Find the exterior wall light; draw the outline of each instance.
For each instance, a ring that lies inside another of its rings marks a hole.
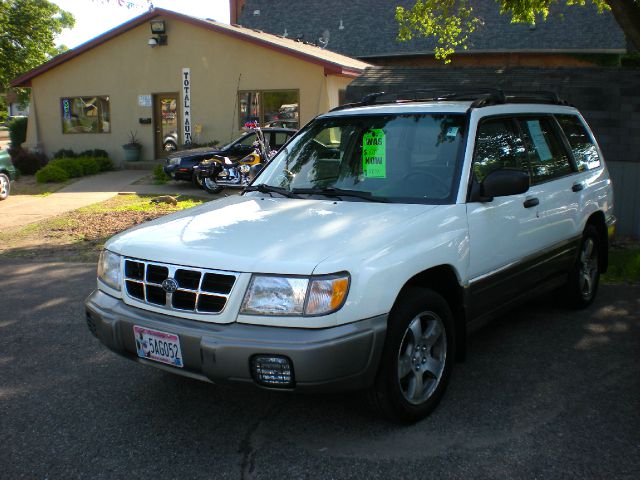
[[[149,38],[148,43],[149,46],[152,47],[159,46],[163,46],[167,45],[167,35],[157,35]]]
[[[152,47],[159,46],[163,46],[167,45],[167,35],[164,34],[161,34],[150,37],[148,41],[148,45]]]
[[[150,23],[151,32],[153,35],[148,41],[148,45],[151,47],[167,45],[167,39],[165,21],[163,20],[152,20]]]

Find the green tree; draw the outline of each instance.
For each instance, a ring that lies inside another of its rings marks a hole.
[[[75,22],[73,16],[47,0],[0,0],[0,92],[5,92],[14,78],[38,66],[57,54],[61,53],[61,49],[55,46],[55,38],[66,28],[72,28]],[[20,88],[18,92],[22,101],[26,98],[26,92]]]
[[[449,62],[451,54],[458,48],[465,49],[468,38],[482,21],[475,16],[470,0],[417,0],[410,10],[400,6],[396,8],[396,19],[399,25],[398,40],[407,41],[416,36],[435,37],[438,43],[435,52],[436,58]],[[502,14],[510,15],[512,22],[535,24],[538,18],[546,19],[549,14],[558,3],[564,2],[568,5],[583,6],[587,5],[587,0],[496,0]],[[590,3],[595,5],[601,14],[604,10],[610,10],[628,39],[636,48],[640,48],[640,6],[638,0],[591,0]]]

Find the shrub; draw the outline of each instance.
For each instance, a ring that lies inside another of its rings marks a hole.
[[[13,165],[24,175],[34,175],[38,170],[46,165],[48,161],[47,157],[43,153],[32,152],[27,149],[24,149],[20,147],[16,148],[12,147],[10,153]]]
[[[35,176],[38,183],[58,183],[66,181],[69,179],[68,173],[63,169],[58,166],[52,164],[53,162],[38,171]]]
[[[98,165],[100,171],[109,171],[114,169],[114,165],[111,159],[105,156],[106,157],[96,157],[95,160]]]
[[[159,164],[154,167],[153,173],[154,177],[154,183],[157,184],[166,184],[170,178],[164,171],[162,165]]]
[[[89,157],[80,157],[75,159],[82,168],[83,175],[91,175],[99,173],[100,167],[97,162],[95,158]]]
[[[64,158],[74,158],[78,156],[73,150],[69,149],[61,149],[59,150],[53,154],[53,158],[55,159]]]
[[[55,167],[52,174],[49,169],[44,174],[39,173],[45,168],[36,172],[36,180],[41,183],[46,182],[56,182],[65,181],[70,178],[73,178],[96,174],[102,171],[113,170],[113,163],[109,158],[103,157],[94,158],[92,157],[79,157],[75,158],[58,158],[51,161],[46,168]],[[64,171],[64,177],[60,176],[58,170]]]
[[[79,162],[74,158],[61,158],[50,161],[49,165],[53,165],[60,168],[66,172],[70,178],[74,178],[83,176],[83,168]]]
[[[19,148],[26,140],[28,117],[17,117],[10,122],[8,126],[9,130],[9,134],[12,148]]]
[[[90,149],[82,152],[77,156],[83,157],[104,158],[108,158],[108,154],[105,150],[101,149]]]

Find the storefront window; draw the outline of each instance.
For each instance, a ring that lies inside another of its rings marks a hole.
[[[92,97],[76,97],[64,98],[61,100],[62,116],[62,125],[64,134],[80,133],[110,133],[110,101],[109,96],[94,96]]]
[[[238,93],[239,101],[239,126],[242,128],[246,123],[257,121],[261,126],[270,127],[274,127],[299,128],[299,91],[295,90],[273,90],[269,91],[242,91]]]

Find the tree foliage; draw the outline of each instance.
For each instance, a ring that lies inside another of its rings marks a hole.
[[[417,36],[434,37],[437,42],[435,57],[449,63],[451,56],[457,48],[466,49],[467,40],[481,22],[474,14],[471,0],[417,0],[410,10],[398,5],[396,9],[396,19],[399,25],[398,40],[407,41]],[[501,14],[510,15],[512,23],[522,23],[535,24],[538,19],[546,20],[554,6],[563,1],[568,5],[577,6],[584,6],[588,3],[595,5],[600,13],[606,10],[611,10],[629,40],[639,47],[640,29],[640,7],[637,0],[571,0],[496,0]]]
[[[62,51],[55,44],[55,38],[66,28],[73,28],[75,20],[72,14],[61,9],[56,5],[46,0],[0,0],[0,92],[4,92],[9,86],[11,80],[48,60]],[[19,92],[23,99],[25,92]]]

